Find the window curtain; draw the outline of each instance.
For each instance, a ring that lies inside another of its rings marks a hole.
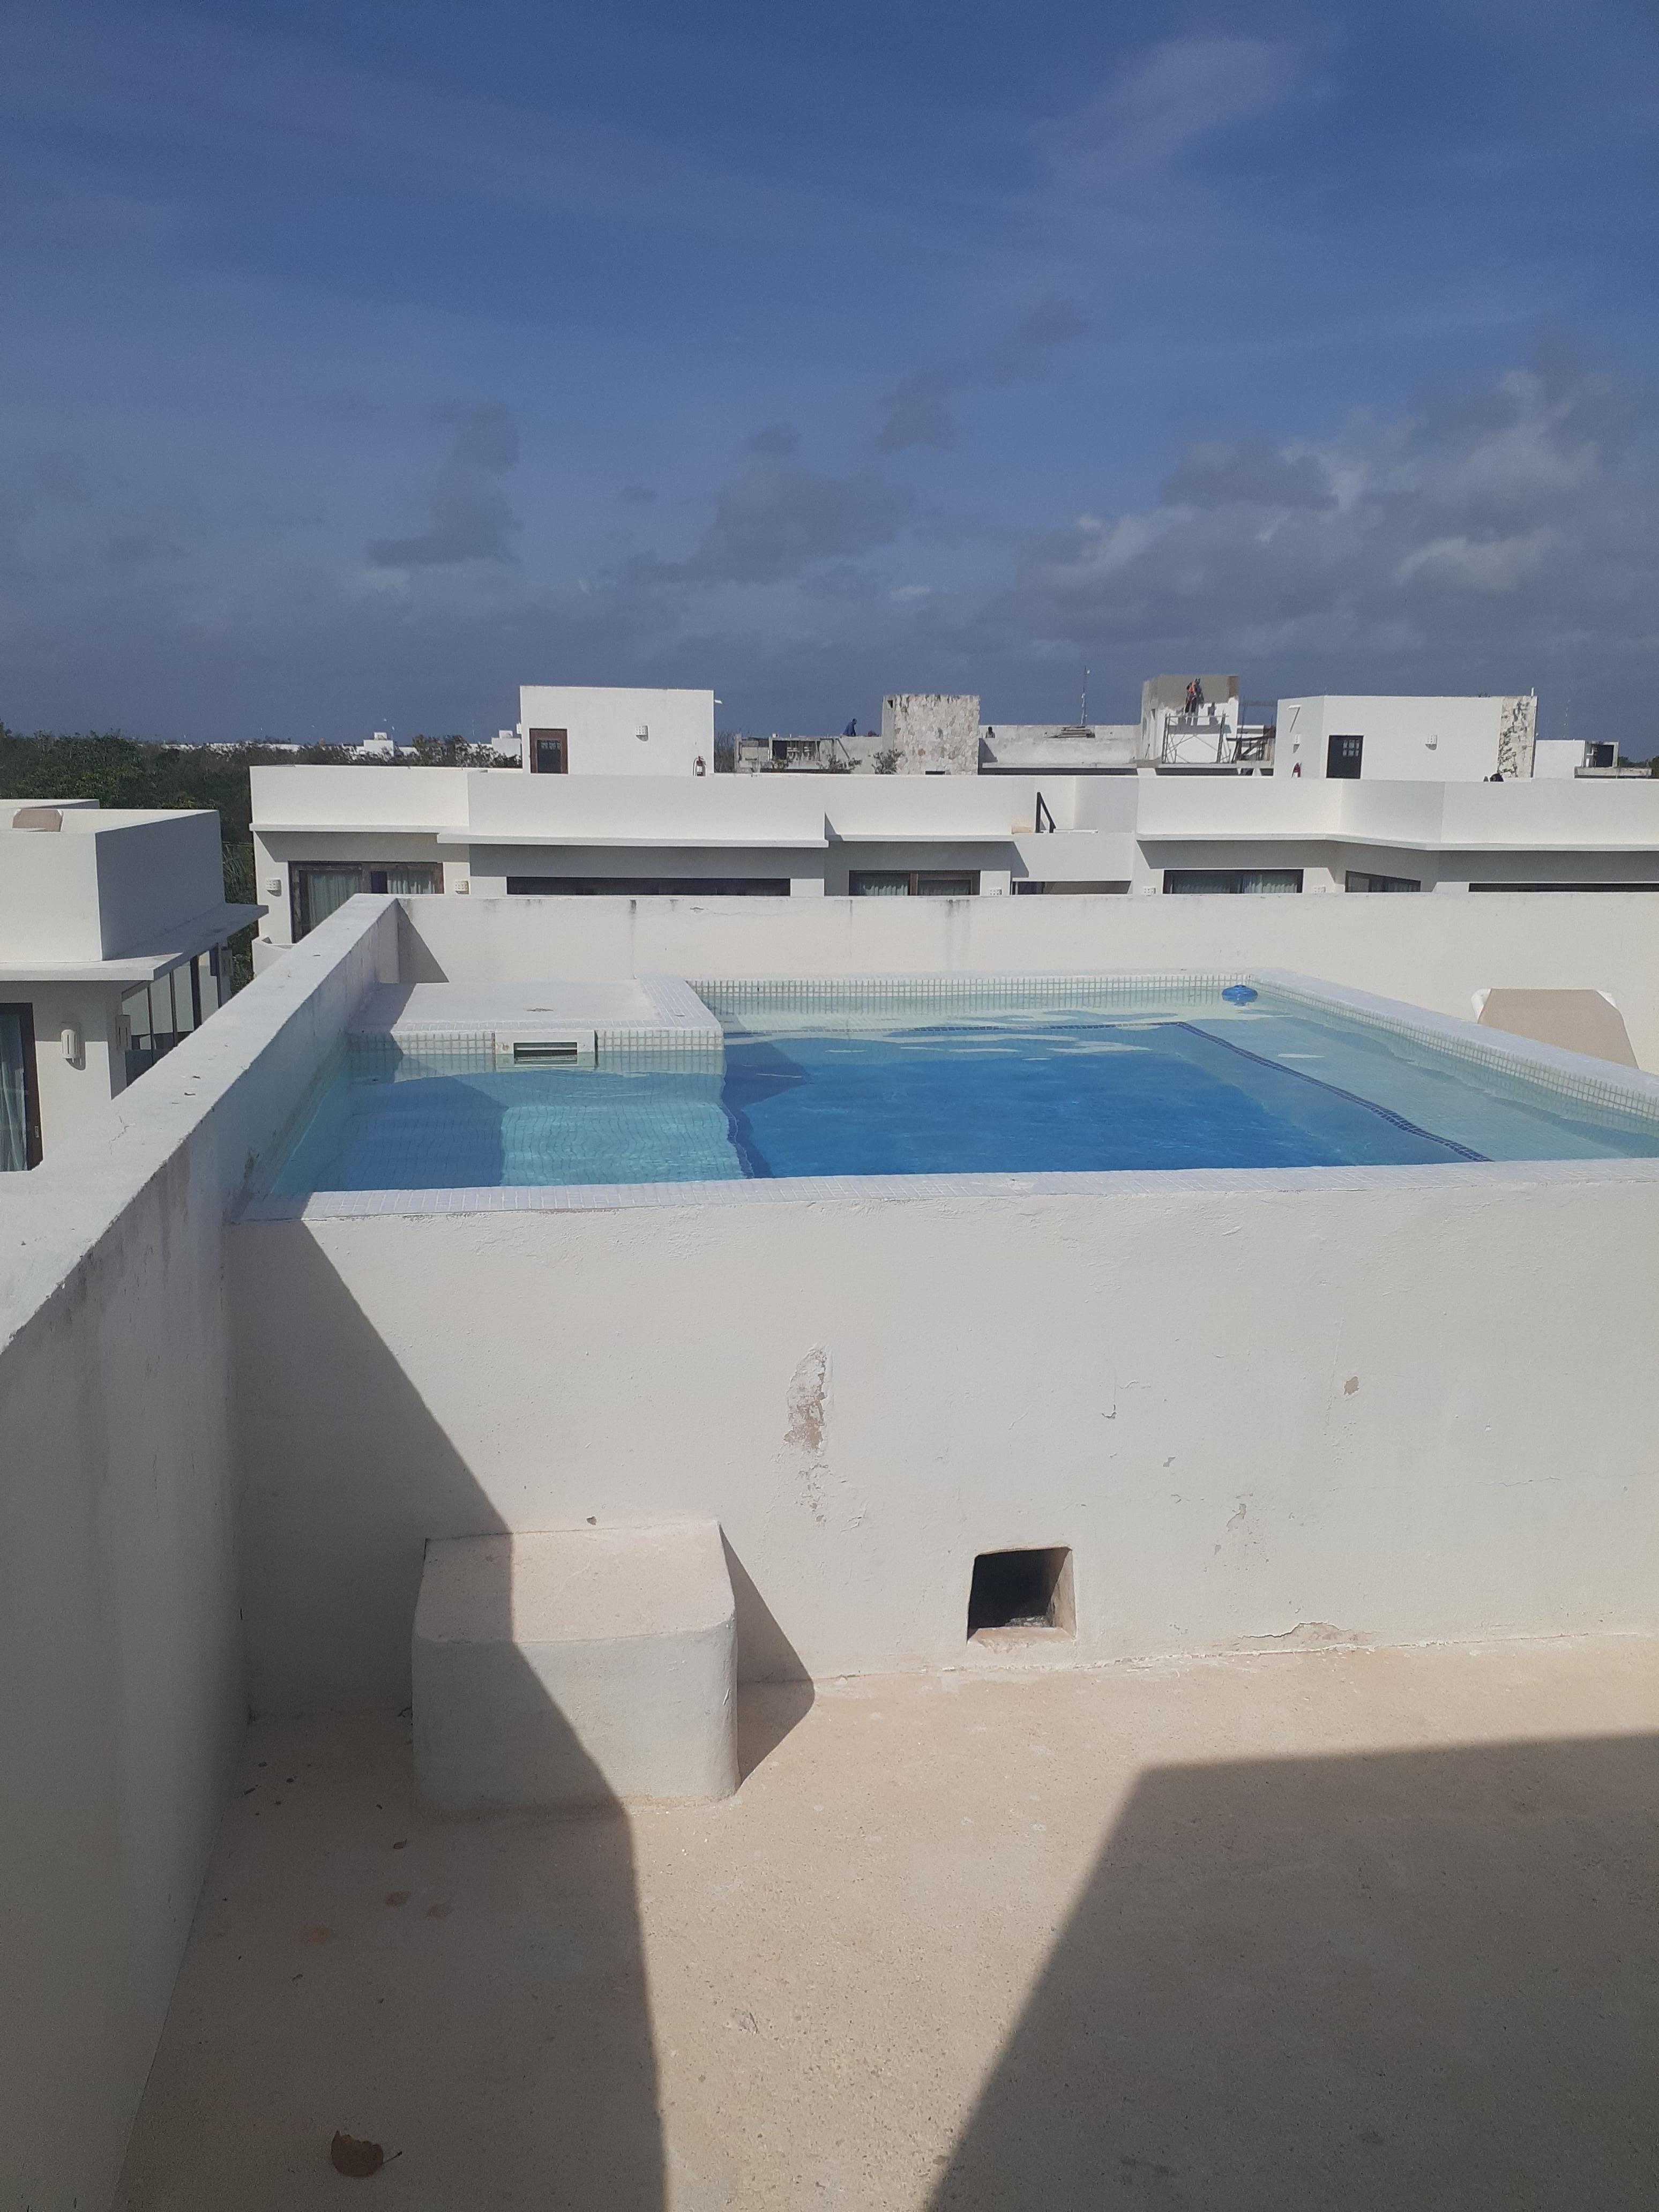
[[[1241,872],[1240,889],[1247,893],[1299,893],[1302,888],[1301,872],[1297,871],[1247,871]]]
[[[301,915],[305,933],[314,928],[364,888],[363,869],[356,864],[334,868],[320,866],[307,868],[301,877]]]
[[[22,1014],[15,1010],[0,1009],[0,1171],[21,1171],[29,1165],[27,1069],[27,1039]]]
[[[442,890],[441,864],[410,864],[405,866],[388,865],[385,872],[386,890],[389,895],[410,896]]]
[[[878,872],[854,872],[849,878],[849,896],[908,896],[909,890],[908,873]]]

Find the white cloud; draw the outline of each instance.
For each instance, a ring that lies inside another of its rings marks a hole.
[[[1121,68],[1096,99],[1053,135],[1052,151],[1061,179],[1084,185],[1103,184],[1155,168],[1206,138],[1216,138],[1218,165],[1223,161],[1219,142],[1224,133],[1280,104],[1297,88],[1303,75],[1300,54],[1292,45],[1245,37],[1184,37],[1163,43]]]
[[[1415,578],[1449,589],[1491,593],[1512,592],[1539,573],[1550,546],[1550,533],[1538,529],[1523,537],[1480,541],[1463,536],[1441,538],[1409,553],[1395,568],[1395,580],[1403,585]]]

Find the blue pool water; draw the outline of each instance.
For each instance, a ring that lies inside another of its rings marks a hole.
[[[724,1070],[642,1066],[636,1072],[470,1069],[424,1058],[415,1075],[384,1061],[340,1069],[273,1184],[277,1192],[600,1184],[779,1177],[1213,1167],[1247,1168],[1659,1156],[1659,1122],[1595,1110],[1362,1025],[1261,1007],[1229,1008],[1218,1000],[1161,1017],[1060,1010],[875,1024],[803,1018],[764,1028],[727,1022]]]

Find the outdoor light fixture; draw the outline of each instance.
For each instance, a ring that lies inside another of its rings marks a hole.
[[[64,1059],[70,1066],[78,1067],[82,1065],[84,1054],[82,1035],[77,1024],[70,1023],[64,1025],[61,1033],[61,1041]]]
[[[637,729],[635,734],[638,740],[643,742],[648,741],[649,735],[648,726],[641,723]]]

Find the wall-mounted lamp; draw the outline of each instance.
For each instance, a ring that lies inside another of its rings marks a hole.
[[[278,896],[282,894],[283,885],[281,878],[273,878],[267,881],[266,888],[267,895],[270,896]]]
[[[78,1024],[71,1023],[64,1025],[61,1033],[61,1042],[64,1059],[70,1066],[78,1068],[84,1064],[84,1047],[82,1031]]]
[[[644,742],[648,741],[649,734],[648,726],[641,722],[635,732],[636,738],[640,741]]]

